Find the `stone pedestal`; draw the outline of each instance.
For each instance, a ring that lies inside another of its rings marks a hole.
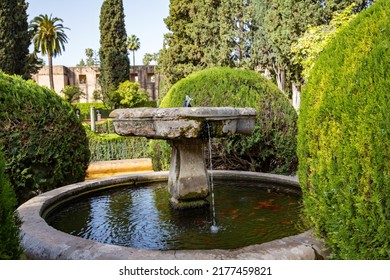
[[[183,139],[181,140],[170,140],[169,142],[172,147],[171,160],[171,164],[168,181],[168,190],[172,197],[171,198],[170,202],[173,208],[178,209],[202,207],[209,204],[206,198],[209,193],[209,177],[208,179],[206,164],[204,158],[204,141],[201,139]]]
[[[184,107],[180,108],[151,108],[119,109],[111,112],[110,117],[114,118],[115,132],[120,135],[133,136],[141,136],[153,139],[163,139],[168,140],[172,147],[171,164],[168,185],[168,190],[172,196],[170,202],[173,207],[179,209],[201,207],[208,204],[206,198],[209,193],[209,183],[204,156],[204,138],[211,137],[227,137],[236,134],[250,135],[254,130],[257,112],[252,108],[210,107]]]

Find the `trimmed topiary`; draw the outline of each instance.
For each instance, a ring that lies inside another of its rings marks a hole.
[[[14,213],[17,203],[16,196],[14,191],[10,183],[8,178],[5,173],[5,163],[2,151],[2,145],[0,141],[0,241],[0,260],[11,259],[19,259],[22,253],[19,236],[20,230],[20,221]]]
[[[258,113],[255,131],[252,136],[243,136],[239,135],[226,139],[214,139],[213,156],[213,167],[221,169],[248,170],[287,174],[295,173],[297,162],[296,151],[297,115],[288,98],[280,92],[278,88],[270,81],[266,79],[259,73],[249,70],[217,67],[204,70],[194,73],[176,83],[169,91],[162,101],[160,107],[182,107],[186,94],[193,99],[192,106],[217,107],[254,107]]]
[[[88,147],[88,142],[85,131],[77,117],[72,106],[63,100],[55,93],[30,81],[26,82],[18,77],[12,77],[0,72],[0,138],[3,142],[6,161],[6,170],[20,203],[34,195],[60,186],[84,180],[89,160],[90,153]]]
[[[306,88],[303,90],[299,121],[298,151],[299,157],[299,176],[304,196],[304,203],[307,214],[315,226],[316,230],[331,250],[335,259],[390,259],[390,67],[390,1],[379,1],[371,7],[357,16],[346,28],[342,30],[321,54],[312,71]]]

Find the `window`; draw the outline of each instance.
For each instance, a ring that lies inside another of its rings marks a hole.
[[[87,80],[87,79],[86,75],[79,75],[79,84],[86,84]]]
[[[153,83],[155,83],[155,75],[153,74],[148,74],[148,82]]]
[[[132,81],[130,82],[138,82],[138,75],[136,74],[131,74],[130,80]]]

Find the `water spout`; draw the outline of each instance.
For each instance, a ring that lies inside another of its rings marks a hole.
[[[211,198],[212,218],[212,225],[210,229],[212,233],[217,233],[219,229],[219,228],[216,224],[216,214],[215,207],[214,188],[213,172],[212,157],[212,153],[211,134],[211,127],[209,123],[207,121],[208,135],[208,144],[209,156],[210,174],[209,179],[210,177],[210,188]]]

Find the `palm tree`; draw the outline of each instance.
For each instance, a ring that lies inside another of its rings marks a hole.
[[[132,51],[133,53],[133,66],[135,66],[135,51],[139,50],[141,45],[138,36],[137,38],[134,34],[129,37],[128,36],[127,45],[128,50]]]
[[[65,29],[70,29],[63,26],[63,20],[59,18],[41,14],[33,19],[29,25],[29,29],[33,36],[34,52],[35,53],[41,52],[42,55],[47,55],[48,57],[49,70],[50,88],[54,90],[53,67],[52,58],[62,54],[61,53],[65,50],[65,45],[68,41],[68,38],[64,32]]]

